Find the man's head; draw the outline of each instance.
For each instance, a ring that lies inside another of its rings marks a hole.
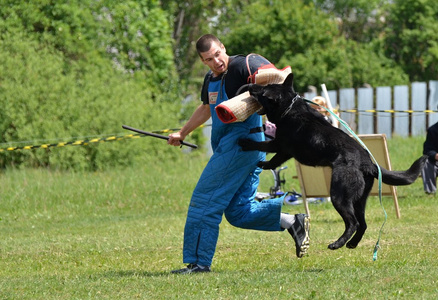
[[[226,53],[225,47],[220,41],[217,37],[211,34],[206,34],[199,38],[196,44],[196,48],[202,62],[210,68],[215,76],[218,76],[223,73],[228,69],[229,57]]]

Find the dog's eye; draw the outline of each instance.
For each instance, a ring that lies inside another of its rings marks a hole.
[[[265,90],[263,94],[263,96],[271,100],[276,100],[278,99],[280,95],[275,93],[275,92],[269,90]]]

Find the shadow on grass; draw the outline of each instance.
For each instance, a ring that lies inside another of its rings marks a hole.
[[[307,269],[303,270],[304,274],[305,272],[312,273],[321,273],[325,271],[324,269],[320,268],[310,268],[312,269]]]
[[[171,271],[154,272],[135,270],[120,270],[118,271],[109,271],[104,274],[107,277],[117,278],[128,277],[159,277],[172,275],[173,276],[182,276],[178,274],[172,274]],[[301,272],[305,273],[321,273],[325,271],[324,269],[320,268],[312,268],[310,269],[306,269]],[[229,270],[225,270],[212,270],[212,274],[217,274],[232,273],[241,272],[243,271]],[[201,275],[199,274],[191,274],[191,276],[195,275]],[[279,271],[283,271],[281,268]],[[273,269],[269,271],[274,271]]]
[[[105,272],[105,276],[108,277],[155,277],[166,276],[171,275],[170,271],[156,272],[152,272],[137,270],[121,270],[117,271],[111,271]]]

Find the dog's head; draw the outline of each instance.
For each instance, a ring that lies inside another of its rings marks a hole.
[[[248,88],[250,95],[254,97],[263,107],[257,113],[262,115],[266,114],[269,120],[275,123],[276,120],[281,113],[284,112],[291,103],[292,99],[297,95],[293,88],[293,75],[292,73],[287,76],[283,84],[270,84],[266,86],[256,85],[252,85]]]

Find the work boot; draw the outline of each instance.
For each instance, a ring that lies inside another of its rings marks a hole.
[[[309,240],[310,242],[309,233],[310,225],[308,216],[304,214],[295,214],[295,221],[291,227],[287,229],[289,233],[295,241],[296,251],[296,256],[299,258],[306,254],[309,247]]]
[[[171,273],[176,274],[188,274],[195,273],[210,272],[211,270],[209,266],[201,266],[197,264],[190,264],[185,268],[171,271]]]

